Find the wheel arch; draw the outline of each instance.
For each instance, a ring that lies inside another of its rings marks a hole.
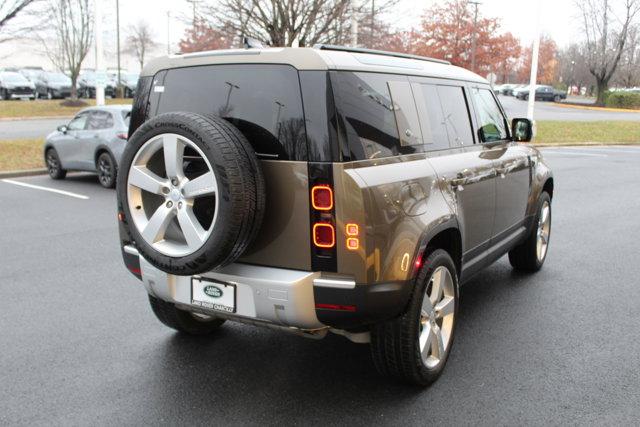
[[[416,260],[420,259],[424,259],[426,253],[436,249],[442,249],[448,252],[454,261],[458,274],[460,277],[462,265],[462,255],[463,251],[462,236],[457,219],[454,217],[425,232],[421,238]],[[420,270],[416,269],[414,276]]]
[[[553,198],[554,182],[553,177],[548,177],[544,183],[542,189],[542,191],[546,191],[549,195],[552,200]]]
[[[100,155],[104,153],[108,153],[111,157],[114,162],[114,164],[117,169],[117,162],[116,162],[114,154],[111,149],[107,146],[103,144],[102,144],[95,148],[93,161],[95,166],[97,167],[97,162]]]

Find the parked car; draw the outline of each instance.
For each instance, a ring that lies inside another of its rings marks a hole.
[[[139,77],[139,73],[126,73],[121,75],[121,80],[124,87],[124,96],[127,98],[134,98]]]
[[[162,323],[187,335],[212,334],[227,320],[272,328],[318,339],[333,331],[359,343],[370,342],[374,362],[380,373],[425,386],[441,374],[452,346],[458,316],[459,286],[506,253],[514,269],[533,272],[541,268],[548,254],[553,190],[553,175],[538,149],[517,143],[531,140],[533,123],[526,119],[513,119],[510,127],[500,104],[486,79],[443,61],[393,53],[321,45],[314,48],[294,48],[207,52],[154,60],[142,70],[131,119],[131,135],[121,160],[117,186],[119,229],[124,264],[146,287],[152,310]]]
[[[69,170],[97,172],[100,184],[108,188],[115,186],[118,167],[122,153],[126,144],[131,110],[131,105],[111,105],[111,106],[86,108],[82,110],[66,125],[61,126],[55,131],[47,136],[44,147],[44,154],[46,166],[50,177],[54,179],[63,179]]]
[[[21,74],[17,72],[6,71],[4,72],[0,72],[0,97],[5,100],[18,99],[35,99],[35,85]]]
[[[499,94],[507,96],[513,96],[513,90],[519,86],[518,84],[511,84],[507,83],[500,86]]]
[[[566,99],[566,93],[555,89],[551,86],[543,85],[536,85],[535,94],[535,99],[542,101],[550,101],[559,102],[563,99]],[[514,90],[514,96],[519,99],[525,100],[529,99],[529,85]]]
[[[62,73],[58,72],[41,72],[38,77],[34,82],[36,86],[36,94],[37,98],[58,99],[68,98],[71,94],[71,89],[72,83],[70,78]]]
[[[96,94],[97,73],[94,71],[83,71],[80,75],[78,81],[78,93],[80,97],[89,98],[95,98]],[[105,96],[111,98],[115,97],[115,90],[116,86],[110,78],[106,78],[106,83],[104,88]]]

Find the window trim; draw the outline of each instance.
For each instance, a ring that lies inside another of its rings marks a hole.
[[[512,142],[511,130],[509,124],[507,117],[502,105],[496,97],[490,86],[475,84],[476,83],[468,85],[469,95],[471,101],[474,105],[474,113],[475,117],[474,130],[474,139],[477,139],[478,144],[490,146],[505,144]],[[505,127],[507,137],[504,139],[489,141],[481,141],[479,135],[480,125],[479,127],[480,119],[475,99],[472,93],[473,89],[482,90],[487,90],[490,94],[495,102],[502,117]]]

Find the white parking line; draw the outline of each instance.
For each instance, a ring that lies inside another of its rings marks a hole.
[[[607,154],[595,153],[589,153],[574,151],[563,151],[555,149],[549,149],[542,152],[546,155],[551,154],[556,154],[574,156],[578,156],[601,157],[608,157],[608,155]]]
[[[80,199],[85,200],[89,199],[89,197],[84,195],[57,189],[35,185],[9,179],[3,179],[2,182],[39,190],[47,191],[72,197]]]
[[[571,151],[582,150],[593,151],[597,152],[616,153],[640,154],[640,149],[634,149],[630,147],[624,148],[620,148],[610,147],[612,148],[596,147],[583,148],[573,147],[565,147],[567,148],[573,150]]]

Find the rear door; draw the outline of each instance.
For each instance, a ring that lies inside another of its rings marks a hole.
[[[494,219],[495,202],[496,198],[494,163],[489,149],[476,143],[472,130],[472,115],[466,89],[462,83],[445,83],[431,79],[414,77],[412,83],[420,120],[425,146],[429,152],[429,159],[443,184],[442,189],[458,215],[463,242],[463,259],[466,263],[482,254],[489,247]]]
[[[97,110],[92,110],[88,121],[86,134],[82,141],[81,152],[81,161],[85,164],[87,168],[95,167],[95,153],[99,146],[108,144],[114,133],[114,119],[111,113],[107,111]]]
[[[496,182],[496,210],[493,231],[493,246],[520,232],[525,216],[530,186],[530,160],[524,148],[511,140],[509,129],[506,118],[499,104],[488,87],[474,85],[470,88],[471,96],[474,104],[477,117],[477,133],[481,143],[492,146],[495,156],[494,161],[497,175]]]

